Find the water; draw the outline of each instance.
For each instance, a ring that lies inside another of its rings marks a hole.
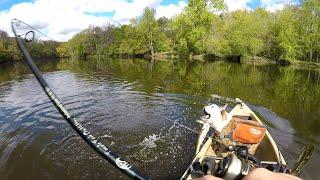
[[[320,162],[320,151],[319,147],[320,135],[320,102],[320,72],[315,70],[301,70],[290,67],[244,65],[232,63],[167,60],[152,62],[140,59],[118,59],[83,61],[65,60],[42,60],[37,62],[45,78],[68,110],[78,118],[80,122],[103,142],[140,169],[142,173],[155,179],[176,179],[180,177],[192,159],[197,135],[166,120],[162,116],[169,118],[194,129],[200,128],[195,120],[201,116],[203,106],[210,102],[210,94],[217,94],[230,97],[238,97],[247,102],[263,118],[289,164],[293,165],[302,147],[311,142],[316,144],[316,150],[301,176],[306,179],[316,179],[320,176],[317,166]],[[0,64],[0,179],[128,179],[100,157],[79,138],[53,106],[40,87],[32,74],[23,62],[13,64]]]

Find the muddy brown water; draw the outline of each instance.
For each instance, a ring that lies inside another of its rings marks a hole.
[[[200,128],[196,121],[202,115],[202,107],[211,102],[210,94],[217,94],[234,98],[238,97],[249,103],[250,107],[263,118],[288,163],[292,165],[298,157],[301,148],[308,143],[316,143],[316,149],[310,161],[300,176],[306,179],[317,179],[320,175],[318,168],[320,161],[319,143],[320,139],[320,72],[315,70],[303,70],[290,67],[245,65],[236,63],[187,61],[183,60],[161,60],[154,62],[141,59],[115,59],[80,61],[64,59],[60,60],[38,60],[37,63],[49,84],[69,111],[77,117],[81,123],[97,136],[104,143],[130,162],[137,166],[144,175],[156,179],[178,179],[186,169],[193,157],[197,135],[166,120],[162,116],[169,118],[194,129]],[[0,64],[0,179],[128,179],[124,175],[100,157],[80,139],[53,106],[26,65],[22,62],[11,64]]]

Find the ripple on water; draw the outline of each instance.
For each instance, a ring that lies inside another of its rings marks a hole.
[[[57,71],[44,74],[50,85],[67,109],[87,128],[106,145],[137,166],[145,174],[156,179],[178,179],[192,159],[197,135],[161,117],[161,115],[195,129],[199,128],[195,120],[202,115],[202,108],[209,100],[203,97],[186,95],[193,86],[183,85],[175,89],[175,78],[151,79],[144,80],[145,76],[138,76],[125,72],[116,72],[114,76],[107,73],[103,68],[99,71],[75,69],[79,67],[71,67],[72,71]],[[124,176],[95,153],[70,127],[54,107],[42,91],[33,75],[26,75],[18,80],[14,80],[0,85],[0,165],[6,168],[0,168],[0,177],[13,177],[13,179],[21,179],[25,178],[10,173],[22,174],[31,179],[63,179],[67,178],[76,179],[92,179],[123,178]],[[255,106],[252,107],[268,120],[267,126],[272,132],[281,149],[290,154],[289,158],[294,159],[298,152],[293,152],[300,147],[295,144],[297,140],[294,129],[288,120],[280,118],[274,113],[263,107]],[[187,91],[180,92],[182,86]],[[36,174],[35,178],[32,174]]]

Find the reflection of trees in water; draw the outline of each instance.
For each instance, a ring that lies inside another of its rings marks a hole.
[[[320,73],[320,71],[318,71],[317,74],[317,83],[315,84],[319,85]]]
[[[155,59],[154,58],[153,56],[150,60],[149,66],[148,67],[148,72],[149,70],[148,75],[149,73],[148,77],[149,79],[152,78],[152,73]]]
[[[18,77],[22,76],[26,74],[31,74],[31,72],[27,65],[23,62],[9,62],[11,63],[6,63],[0,64],[0,83],[16,79]],[[57,66],[59,62],[59,60],[57,59],[40,59],[35,61],[39,68],[42,72],[51,72],[56,71],[58,70]]]
[[[78,68],[85,72],[89,73],[97,72],[109,75],[113,77],[122,78],[127,81],[132,82],[139,82],[139,85],[134,86],[132,90],[140,91],[150,93],[164,92],[169,93],[186,94],[194,96],[198,96],[209,97],[210,94],[214,93],[230,97],[238,97],[253,104],[265,106],[275,112],[280,116],[291,120],[295,128],[300,132],[304,134],[313,133],[317,134],[319,133],[313,126],[320,127],[315,114],[320,107],[319,98],[320,100],[319,71],[309,70],[300,70],[289,67],[281,67],[272,65],[264,66],[256,66],[232,63],[225,63],[220,61],[212,62],[165,60],[161,60],[151,61],[135,59],[109,59],[105,60],[82,62],[74,63],[78,65],[72,69]],[[68,61],[61,61],[66,64],[62,67],[68,70]]]

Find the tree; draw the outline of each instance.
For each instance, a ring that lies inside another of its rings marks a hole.
[[[285,60],[306,59],[318,61],[320,53],[320,4],[319,0],[306,0],[295,6],[286,6],[283,10],[271,13],[261,8],[253,10],[241,10],[230,12],[225,11],[227,8],[223,0],[189,0],[188,5],[181,13],[171,19],[164,18],[155,19],[155,10],[150,8],[145,8],[142,16],[133,18],[128,25],[122,25],[116,26],[108,25],[100,27],[98,26],[92,26],[76,35],[70,40],[56,49],[60,54],[81,54],[98,55],[118,55],[133,56],[137,55],[142,56],[148,54],[153,57],[156,52],[174,52],[180,55],[209,54],[213,54],[222,57],[239,57],[243,56],[254,58],[257,56],[262,56],[274,60]],[[42,54],[39,50],[44,46],[36,42],[31,49],[36,54]],[[0,48],[4,49],[3,41]],[[43,54],[50,54],[49,50]]]
[[[187,55],[192,53],[199,54],[205,52],[205,39],[207,38],[211,23],[215,19],[215,15],[208,10],[217,7],[221,7],[223,6],[218,6],[216,2],[222,3],[219,1],[210,1],[210,2],[202,0],[190,0],[188,5],[185,10],[174,19],[173,19],[171,28],[175,32],[176,36],[175,38],[176,44],[175,49],[181,54]]]
[[[316,0],[307,0],[302,3],[302,8],[299,12],[298,23],[299,21],[298,29],[299,27],[299,34],[301,38],[301,44],[303,52],[305,56],[301,58],[309,59],[310,62],[314,59],[318,60],[319,59],[320,47],[320,21],[319,23],[320,15],[320,1]]]
[[[151,55],[151,57],[154,57],[154,49],[155,37],[159,29],[158,24],[155,18],[155,10],[147,7],[147,8],[144,9],[144,12],[139,23],[138,27],[138,31],[140,31],[140,33],[144,34],[145,38],[147,41],[147,46],[149,51]]]
[[[69,56],[68,52],[68,48],[66,44],[67,43],[62,43],[61,45],[56,48],[56,51],[59,57],[68,57]]]
[[[274,29],[277,37],[277,46],[279,47],[280,53],[278,57],[277,58],[290,61],[296,59],[301,53],[301,47],[299,47],[299,42],[300,36],[296,28],[297,26],[297,15],[295,7],[286,7],[280,12],[279,17]]]
[[[213,23],[211,29],[215,32],[211,32],[211,37],[207,39],[209,39],[208,48],[211,52],[220,56],[238,57],[243,56],[250,56],[254,58],[256,55],[261,54],[267,36],[270,30],[268,23],[269,17],[268,12],[263,9],[257,9],[251,12],[244,10],[240,10],[232,12],[233,13],[223,15],[220,19]]]

